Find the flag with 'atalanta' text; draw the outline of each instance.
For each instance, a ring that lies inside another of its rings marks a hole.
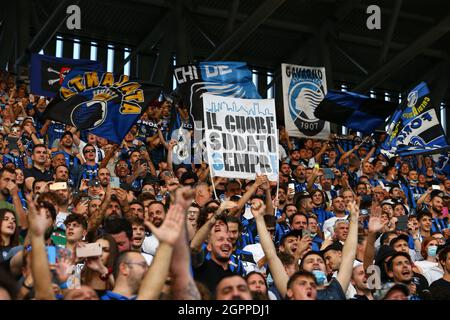
[[[410,92],[405,103],[399,107],[388,121],[387,137],[381,147],[381,152],[387,156],[392,157],[396,155],[404,156],[429,153],[427,154],[433,154],[443,152],[450,148],[443,130],[431,100],[429,86],[423,81]]]
[[[109,72],[101,72],[72,70],[65,78],[58,93],[47,107],[44,113],[45,118],[68,124],[82,130],[87,130],[94,134],[120,144],[125,136],[138,119],[149,103],[153,99],[160,93],[161,87],[155,86],[143,85],[136,81],[131,80],[125,75],[115,76]]]

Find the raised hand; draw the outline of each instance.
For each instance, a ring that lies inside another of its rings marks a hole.
[[[237,203],[236,203],[232,201],[226,200],[227,201],[223,201],[220,206],[219,209],[220,212],[224,212],[222,211],[233,209],[237,207]]]
[[[259,185],[259,189],[260,188],[265,191],[270,189],[271,188],[270,185],[269,181],[267,177],[267,175],[262,175],[261,178],[262,183]]]
[[[54,269],[57,276],[58,280],[62,283],[66,282],[72,273],[73,268],[74,266],[72,263],[72,259],[65,255],[63,256],[62,256],[58,259]]]
[[[359,216],[360,210],[358,205],[353,201],[354,202],[349,202],[347,205],[347,209],[350,213],[350,215],[351,219],[355,219],[357,220]]]
[[[167,215],[162,224],[158,229],[149,221],[147,225],[149,226],[152,233],[161,242],[163,242],[173,246],[177,240],[180,235],[183,225],[185,219],[184,210],[182,206],[177,204],[170,206]]]
[[[194,192],[191,187],[187,186],[185,186],[179,188],[175,190],[175,199],[174,203],[179,205],[186,211],[192,203],[192,201],[194,197]]]
[[[172,150],[173,149],[175,145],[179,144],[178,143],[177,141],[172,139],[172,140],[169,141],[168,146],[169,150]]]
[[[100,258],[101,257],[90,257],[85,260],[85,265],[90,269],[102,275],[106,274],[108,271],[107,267],[103,264]]]
[[[264,215],[266,207],[264,203],[261,199],[256,198],[252,200],[251,211],[255,219]]]
[[[368,228],[369,233],[375,233],[379,232],[384,228],[385,228],[388,223],[388,221],[382,222],[381,217],[381,215],[377,212],[372,212],[369,219]]]
[[[41,208],[37,209],[35,204],[30,194],[29,193],[26,197],[29,208],[28,215],[29,229],[32,235],[38,237],[43,237],[47,228],[47,217],[46,219],[47,209],[45,208]]]

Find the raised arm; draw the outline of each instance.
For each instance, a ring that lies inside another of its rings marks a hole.
[[[158,247],[153,261],[139,289],[137,300],[158,300],[168,275],[174,246],[180,236],[182,228],[184,228],[184,213],[182,207],[179,205],[175,205],[170,207],[162,225],[158,228],[151,224],[150,227],[152,234],[156,236],[160,243]]]
[[[363,160],[363,163],[368,162],[371,157],[372,157],[375,152],[376,148],[374,145],[367,154]]]
[[[207,239],[210,231],[216,222],[216,218],[221,215],[223,211],[232,209],[236,207],[236,203],[229,201],[224,201],[217,210],[215,214],[197,231],[190,244],[190,247],[193,253],[195,254],[200,252],[202,248],[202,245]]]
[[[359,145],[358,145],[356,146],[355,146],[351,149],[343,154],[342,155],[339,160],[338,163],[339,167],[340,166],[342,165],[344,160],[350,156],[353,152],[359,148]]]
[[[28,217],[29,221],[29,229],[32,249],[31,264],[31,268],[34,281],[35,296],[37,300],[55,300],[55,296],[52,287],[52,285],[50,269],[47,257],[44,235],[47,228],[47,224],[46,213],[44,208],[37,210],[32,198],[28,194],[27,198],[29,209]]]
[[[322,155],[324,154],[326,150],[329,145],[329,141],[327,141],[323,143],[321,148],[319,152],[316,154],[314,158],[316,163],[320,163]]]
[[[377,237],[377,233],[383,229],[387,223],[383,224],[381,220],[381,213],[379,210],[372,211],[369,219],[368,228],[368,233],[366,245],[364,254],[363,265],[365,271],[368,267],[373,264],[375,256],[375,242]]]
[[[277,255],[276,249],[269,232],[267,230],[264,220],[263,216],[266,209],[264,204],[262,200],[258,199],[253,199],[252,204],[251,211],[255,219],[258,234],[260,238],[260,243],[264,252],[266,260],[269,265],[274,282],[279,292],[282,297],[286,296],[287,289],[287,285],[289,278],[281,261]]]
[[[172,278],[171,291],[172,291],[174,300],[200,300],[201,297],[192,275],[190,259],[191,259],[187,236],[187,230],[186,226],[187,222],[187,215],[185,214],[192,201],[192,198],[184,198],[183,193],[190,188],[183,187],[176,190],[174,202],[182,207],[184,216],[184,224],[181,229],[181,233],[174,245],[173,253],[170,268]]]
[[[27,217],[23,208],[21,200],[19,196],[19,190],[17,185],[15,182],[9,181],[6,186],[6,188],[9,192],[12,198],[16,213],[18,217],[18,224],[22,229],[26,229],[28,228],[28,224]]]
[[[307,181],[307,189],[310,194],[313,190],[313,186],[316,180],[321,174],[321,169],[314,167],[310,176],[308,180]]]
[[[118,144],[114,144],[107,153],[104,158],[101,162],[100,164],[100,168],[106,168],[109,162],[114,155],[117,150],[120,146]]]
[[[358,230],[359,208],[354,201],[348,204],[347,209],[350,213],[350,222],[347,240],[345,242],[343,249],[342,255],[342,259],[338,274],[336,279],[340,284],[344,292],[346,292],[348,288],[351,278],[353,269],[353,265],[355,258],[357,247]]]

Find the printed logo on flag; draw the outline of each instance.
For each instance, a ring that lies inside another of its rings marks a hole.
[[[327,138],[329,134],[329,122],[319,119],[313,114],[320,102],[324,99],[327,92],[326,84],[325,69],[292,65],[282,64],[285,113],[286,128],[291,136],[302,137],[308,137]]]

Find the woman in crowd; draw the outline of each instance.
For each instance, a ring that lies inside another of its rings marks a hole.
[[[19,235],[18,228],[16,222],[15,214],[11,210],[7,209],[0,209],[0,262],[6,259],[10,250],[14,247],[18,245],[18,233]]]
[[[112,272],[116,260],[119,253],[117,245],[113,237],[109,234],[105,234],[97,238],[96,243],[100,243],[102,248],[102,255],[97,258],[87,258],[84,267],[81,272],[81,283],[87,285],[92,288],[97,292],[98,296],[102,296],[106,291],[111,289],[114,285],[114,281],[112,276]]]

